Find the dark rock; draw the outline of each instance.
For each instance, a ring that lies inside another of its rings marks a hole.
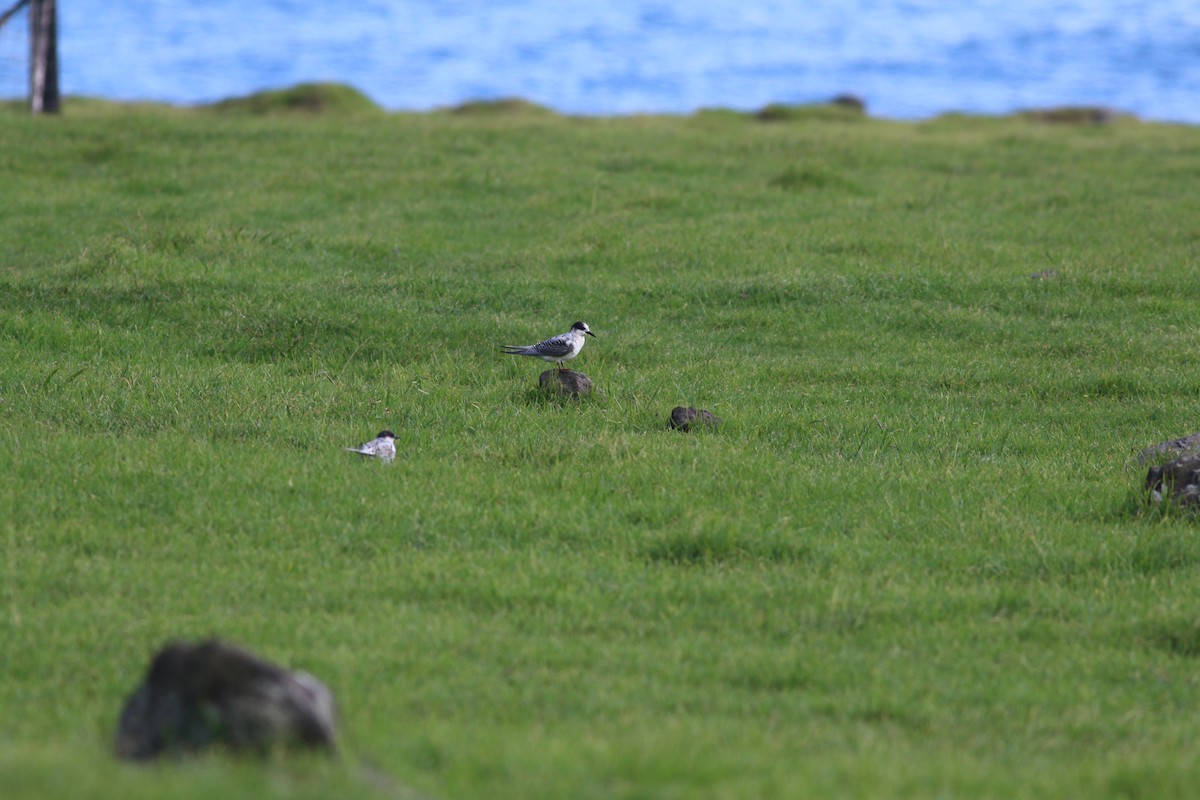
[[[1079,124],[1102,125],[1112,123],[1118,116],[1114,110],[1106,107],[1090,106],[1061,106],[1041,109],[1032,109],[1021,112],[1022,116],[1033,121],[1051,124]]]
[[[860,112],[866,112],[866,102],[862,97],[849,93],[842,93],[834,97],[830,100],[830,104],[844,106],[855,109]]]
[[[551,369],[542,373],[539,378],[539,385],[543,391],[577,397],[585,396],[591,393],[593,386],[591,380],[585,374],[570,370]]]
[[[721,419],[706,410],[698,410],[692,407],[675,407],[672,411],[668,423],[668,427],[687,433],[692,427],[694,423],[712,428],[721,423]]]
[[[1200,505],[1200,453],[1192,453],[1180,457],[1163,465],[1151,467],[1148,471],[1145,488],[1149,499],[1153,502],[1168,500],[1183,506],[1193,506]]]
[[[1143,463],[1162,456],[1172,456],[1177,457],[1193,453],[1200,452],[1200,433],[1194,433],[1190,435],[1175,439],[1158,443],[1143,450],[1138,457],[1138,462]]]
[[[1054,278],[1058,276],[1057,270],[1051,269],[1046,269],[1044,270],[1030,274],[1028,277],[1033,280],[1046,280]]]
[[[286,670],[238,647],[214,640],[197,643],[171,643],[155,654],[144,681],[127,700],[118,723],[114,750],[119,758],[147,761],[158,757],[199,751],[216,744],[235,752],[263,752],[281,745],[333,751],[335,745],[335,704],[330,690],[308,673]]]

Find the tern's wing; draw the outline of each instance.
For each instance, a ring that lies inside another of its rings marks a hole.
[[[560,335],[548,339],[533,346],[539,356],[555,357],[566,356],[572,352],[572,344],[569,337]]]

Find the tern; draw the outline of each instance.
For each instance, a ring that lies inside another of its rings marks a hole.
[[[566,370],[562,363],[572,359],[579,354],[585,343],[585,336],[595,337],[585,322],[579,321],[573,324],[568,332],[549,338],[531,346],[502,346],[503,351],[508,354],[538,357],[548,362],[557,363],[561,372]]]
[[[376,438],[356,448],[344,448],[350,452],[354,452],[366,457],[377,458],[385,462],[390,462],[394,460],[396,455],[395,441],[395,434],[389,430],[382,430]]]

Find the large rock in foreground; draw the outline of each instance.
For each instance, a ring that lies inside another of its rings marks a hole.
[[[554,394],[561,394],[576,397],[581,397],[591,394],[593,387],[591,380],[585,374],[570,370],[551,369],[542,373],[539,378],[539,384],[542,390]]]
[[[115,748],[118,758],[146,761],[163,755],[195,752],[219,744],[234,752],[264,752],[278,746],[333,750],[335,745],[335,704],[330,690],[308,673],[286,670],[238,647],[215,640],[198,643],[172,643],[154,656],[144,681],[127,700],[117,727]]]
[[[1183,437],[1158,443],[1145,448],[1138,456],[1138,462],[1144,463],[1153,459],[1166,456],[1180,457],[1200,452],[1200,433],[1194,433]]]

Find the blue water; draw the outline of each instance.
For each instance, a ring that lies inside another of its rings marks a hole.
[[[100,0],[60,0],[62,91],[118,99],[199,103],[317,79],[351,83],[388,109],[428,109],[474,99],[519,96],[571,113],[689,112],[701,107],[758,108],[769,102],[809,102],[847,91],[863,97],[873,115],[906,119],[927,117],[949,110],[990,113],[1061,104],[1101,104],[1152,119],[1200,122],[1200,2],[1185,0],[982,0],[954,3],[941,0],[702,0],[690,1],[622,0],[585,4],[539,0],[234,0],[109,2]],[[25,25],[12,24],[0,32],[0,95],[17,96],[25,92]]]

